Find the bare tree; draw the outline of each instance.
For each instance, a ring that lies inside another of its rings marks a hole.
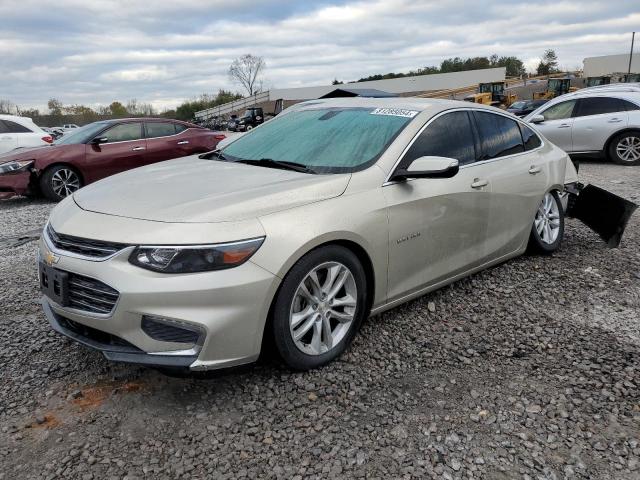
[[[262,79],[259,78],[266,67],[265,60],[261,57],[250,54],[246,54],[234,60],[229,69],[228,73],[231,79],[242,86],[247,92],[249,96],[259,93],[262,89]]]
[[[0,114],[11,114],[13,115],[18,114],[18,108],[14,103],[9,100],[0,99]]]

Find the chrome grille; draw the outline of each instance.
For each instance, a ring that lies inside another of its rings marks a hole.
[[[97,259],[104,259],[129,246],[126,244],[88,239],[56,233],[50,225],[47,225],[46,232],[47,237],[57,250],[74,253],[75,254]]]
[[[100,314],[107,314],[111,313],[117,302],[119,297],[119,292],[111,287],[95,279],[68,272],[68,306],[75,309]]]

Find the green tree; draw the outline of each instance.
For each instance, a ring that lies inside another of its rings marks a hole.
[[[537,67],[537,71],[538,75],[547,75],[558,72],[558,61],[556,53],[553,49],[546,49]]]
[[[185,102],[176,108],[175,118],[189,121],[194,119],[195,112],[230,102],[242,98],[242,95],[221,89],[220,88],[217,95],[213,96],[209,94],[203,94],[196,98]]]
[[[114,117],[124,117],[128,116],[128,114],[127,110],[124,105],[118,101],[115,101],[110,104],[109,109],[111,113]]]

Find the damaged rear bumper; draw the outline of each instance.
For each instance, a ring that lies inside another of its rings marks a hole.
[[[568,195],[568,202],[566,212],[567,217],[576,218],[593,230],[612,248],[618,247],[627,224],[633,213],[639,207],[634,203],[594,185],[584,185],[578,182],[565,185],[565,191]]]

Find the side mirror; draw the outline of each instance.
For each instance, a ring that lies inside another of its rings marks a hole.
[[[450,178],[456,175],[459,170],[459,163],[457,159],[435,156],[424,156],[416,159],[405,169],[397,169],[390,180],[404,180],[410,178]]]
[[[91,144],[96,145],[97,145],[109,142],[108,141],[108,137],[97,137],[93,139],[92,138]]]
[[[541,123],[545,121],[545,117],[543,115],[537,114],[539,115],[535,115],[528,121],[533,124],[537,124]]]

